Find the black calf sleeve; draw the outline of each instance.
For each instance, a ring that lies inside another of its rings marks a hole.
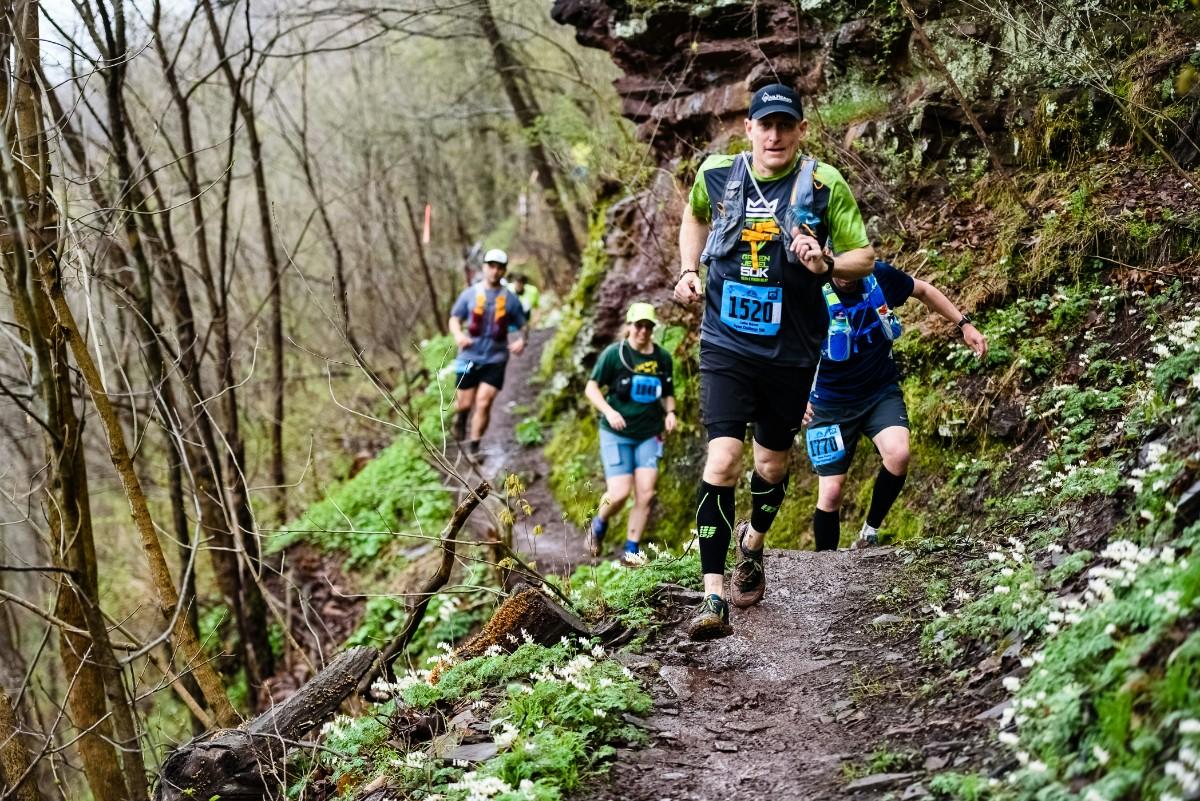
[[[906,473],[898,476],[890,473],[885,467],[881,466],[873,488],[872,499],[866,519],[867,524],[876,529],[880,528],[886,515],[894,503],[903,488],[906,478]]]
[[[703,574],[723,574],[727,555],[732,535],[734,516],[735,487],[719,487],[702,481],[699,492],[696,519],[702,570]]]
[[[840,514],[838,510],[832,511],[826,511],[816,508],[813,514],[813,528],[816,551],[831,550],[837,550],[840,539]]]
[[[755,471],[752,475],[750,484],[752,508],[751,515],[751,525],[754,530],[763,534],[767,533],[774,520],[785,497],[788,481],[786,476],[783,481],[776,484],[770,484]]]

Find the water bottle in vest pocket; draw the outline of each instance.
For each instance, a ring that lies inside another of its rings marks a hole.
[[[837,362],[842,362],[849,359],[852,347],[852,330],[849,322],[845,314],[839,314],[830,319],[826,340],[822,352],[822,357]]]
[[[630,391],[631,400],[641,403],[651,403],[656,401],[662,396],[662,382],[657,376],[637,374],[633,376]]]

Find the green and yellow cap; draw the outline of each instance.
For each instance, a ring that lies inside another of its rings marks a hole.
[[[655,309],[652,304],[644,302],[634,302],[629,308],[626,315],[626,323],[635,323],[641,321],[648,321],[657,325],[659,321],[656,316]]]

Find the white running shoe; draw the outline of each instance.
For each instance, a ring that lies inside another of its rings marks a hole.
[[[877,546],[879,543],[879,535],[877,529],[864,522],[859,534],[857,540],[852,547],[858,549]]]

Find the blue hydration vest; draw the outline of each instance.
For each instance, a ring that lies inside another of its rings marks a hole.
[[[864,336],[868,338],[877,327],[888,341],[895,341],[902,333],[902,325],[896,314],[888,307],[885,296],[874,275],[870,274],[863,278],[864,288],[861,302],[849,307],[844,305],[830,283],[823,284],[822,291],[830,319],[827,336],[822,349],[822,357],[837,362],[847,361],[857,348],[854,340]],[[856,332],[851,330],[850,319],[854,312],[869,307],[874,311],[876,319]]]

